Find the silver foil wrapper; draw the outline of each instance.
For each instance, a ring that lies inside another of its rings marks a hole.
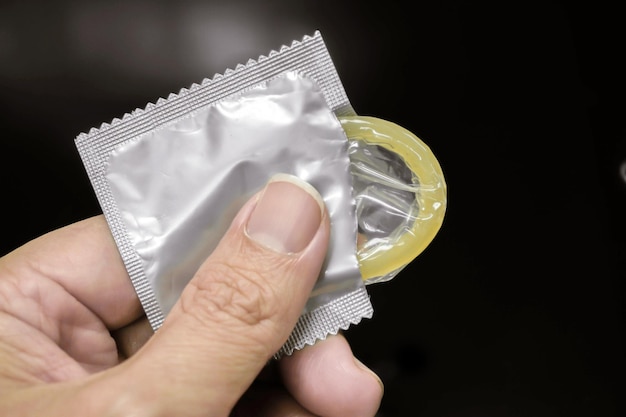
[[[357,223],[347,139],[337,116],[354,114],[320,33],[316,33],[279,50],[195,85],[77,137],[76,145],[136,291],[152,327],[156,331],[203,260],[208,257],[243,203],[276,173],[291,173],[312,184],[324,198],[331,220],[331,241],[324,268],[296,326],[276,357],[291,353],[372,316],[373,310],[359,270],[356,254]]]

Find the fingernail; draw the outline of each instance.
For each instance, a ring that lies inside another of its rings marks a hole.
[[[276,251],[283,253],[296,253],[302,251],[310,242],[319,228],[323,216],[324,204],[321,197],[314,187],[295,176],[286,174],[278,174],[271,178],[261,195],[248,221],[246,228],[248,236],[257,242]]]
[[[381,389],[381,393],[384,393],[384,385],[382,381],[378,375],[373,371],[356,358],[354,358],[354,360],[357,366],[368,374],[373,378],[374,378],[379,385]]]

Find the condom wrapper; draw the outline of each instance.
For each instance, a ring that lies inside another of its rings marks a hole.
[[[320,33],[316,32],[277,50],[193,86],[77,136],[75,142],[95,192],[132,282],[151,325],[157,331],[184,288],[200,265],[216,246],[240,207],[276,173],[293,174],[314,186],[323,198],[331,221],[330,245],[320,276],[293,331],[275,358],[291,353],[372,316],[373,310],[365,285],[391,279],[421,250],[411,245],[422,209],[432,203],[421,198],[422,187],[413,171],[407,169],[406,152],[393,153],[397,142],[382,140],[378,130],[386,122],[371,118],[358,118],[349,101]],[[398,253],[408,246],[405,255],[384,258],[394,245],[398,241]],[[409,236],[408,244],[401,242],[403,236]],[[350,140],[346,132],[350,132],[356,139]],[[401,127],[387,123],[388,128]]]

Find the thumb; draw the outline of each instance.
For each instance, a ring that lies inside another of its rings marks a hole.
[[[134,386],[129,393],[149,401],[151,409],[159,415],[227,415],[267,362],[286,340],[294,327],[319,274],[328,246],[329,222],[323,201],[314,188],[293,176],[278,174],[242,208],[213,254],[204,262],[188,285],[160,328],[141,351],[122,365],[118,374],[126,381],[125,387]]]

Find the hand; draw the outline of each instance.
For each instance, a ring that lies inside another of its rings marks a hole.
[[[283,176],[272,182],[242,208],[214,253],[203,263],[156,334],[150,328],[103,216],[91,218],[49,233],[0,258],[0,415],[21,416],[292,416],[363,417],[375,415],[382,397],[382,385],[376,375],[355,359],[343,335],[334,336],[277,361],[271,358],[288,336],[296,322],[319,273],[328,244],[329,220],[320,196],[307,184]]]

